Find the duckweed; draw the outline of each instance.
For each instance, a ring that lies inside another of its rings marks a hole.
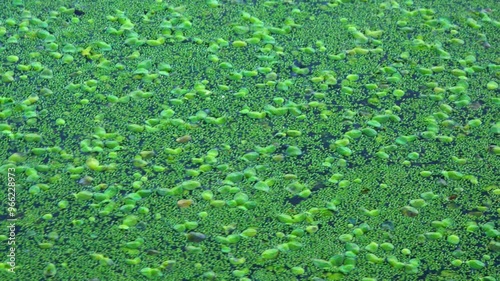
[[[428,232],[426,233],[425,234],[425,235],[428,239],[435,240],[441,239],[443,236],[441,233],[437,232]]]
[[[453,244],[458,244],[460,241],[459,237],[455,235],[449,235],[447,239],[448,243]]]
[[[490,90],[494,90],[498,89],[498,83],[494,81],[491,81],[487,83],[487,89]]]
[[[377,243],[373,242],[372,242],[366,246],[365,249],[366,250],[370,252],[376,252],[378,249],[379,245]]]
[[[302,152],[300,148],[295,146],[289,146],[286,150],[286,154],[289,156],[298,156],[302,154]]]
[[[16,184],[16,245],[16,280],[71,279],[67,272],[93,280],[162,280],[436,280],[494,280],[498,258],[498,174],[500,121],[498,89],[499,61],[497,56],[498,6],[494,1],[474,1],[465,5],[437,0],[427,6],[413,1],[239,1],[202,0],[184,1],[115,1],[100,6],[85,0],[63,6],[58,2],[12,0],[2,6],[0,26],[1,71],[0,126],[3,161],[0,172]],[[11,265],[5,260],[0,266],[0,280],[12,280]],[[1,233],[0,240],[8,240],[8,233]]]
[[[485,267],[485,263],[482,262],[478,260],[468,260],[466,263],[470,268],[474,269],[479,270]]]
[[[267,259],[265,260],[269,260],[276,259],[277,258],[279,254],[279,250],[277,249],[268,249],[261,253],[262,258]]]

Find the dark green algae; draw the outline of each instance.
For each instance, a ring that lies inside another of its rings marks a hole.
[[[262,1],[26,1],[14,0],[1,3],[0,22],[1,83],[0,142],[3,159],[0,170],[6,182],[8,168],[16,168],[17,201],[16,274],[8,273],[7,257],[0,265],[2,280],[307,280],[498,280],[499,216],[499,96],[498,17],[499,5],[494,1]],[[2,253],[8,252],[7,242],[3,241]],[[1,201],[2,210],[7,210],[6,200]],[[5,199],[7,188],[0,191]]]

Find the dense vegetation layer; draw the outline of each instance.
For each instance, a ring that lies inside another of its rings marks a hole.
[[[9,273],[8,255],[2,254],[0,280],[238,280],[242,281],[301,280],[499,280],[500,98],[498,86],[500,73],[500,6],[497,1],[407,1],[303,0],[250,1],[236,0],[59,1],[7,0],[0,3],[0,171],[5,187],[1,189],[2,230],[8,227],[7,182],[12,178],[16,185],[16,274]],[[2,253],[9,253],[9,232],[0,233]]]

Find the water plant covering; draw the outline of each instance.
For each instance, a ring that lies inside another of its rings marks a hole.
[[[292,281],[297,280],[499,280],[500,112],[500,6],[498,1],[348,0],[140,0],[88,0],[66,1],[6,0],[0,2],[0,155],[2,232],[1,237],[0,280],[172,280]],[[16,179],[15,268],[10,261],[7,182]]]

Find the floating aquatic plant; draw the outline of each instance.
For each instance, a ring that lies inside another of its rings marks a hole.
[[[218,1],[214,0],[119,2],[96,5],[87,0],[67,5],[29,0],[12,0],[2,6],[0,25],[0,89],[0,142],[4,150],[0,173],[16,185],[16,238],[25,251],[16,250],[16,276],[19,280],[68,279],[69,274],[102,280],[128,279],[217,280],[326,280],[433,279],[437,273],[440,278],[458,280],[494,280],[498,254],[497,170],[500,144],[498,80],[500,68],[497,56],[498,7],[491,1],[477,1],[468,6],[442,2],[428,7],[413,1],[325,1]],[[0,279],[10,280],[10,263],[0,262]],[[0,233],[0,240],[8,241],[8,233]]]

